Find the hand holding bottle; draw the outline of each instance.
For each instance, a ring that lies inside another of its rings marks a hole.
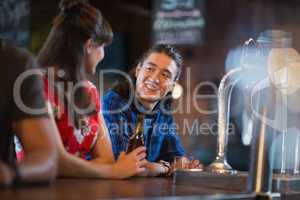
[[[145,158],[146,158],[146,148],[144,147],[139,147],[127,154],[124,152],[121,153],[118,160],[117,161],[113,166],[112,170],[115,178],[127,178],[137,174],[145,171],[144,164],[145,166],[147,162]]]

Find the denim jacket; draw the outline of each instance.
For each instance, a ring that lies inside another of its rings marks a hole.
[[[153,113],[145,113],[144,126],[144,139],[147,152],[147,160],[151,162],[156,162],[160,160],[171,162],[173,162],[175,156],[183,156],[185,152],[177,133],[174,119],[172,114],[165,114],[160,107],[160,102],[155,107]],[[110,90],[104,96],[102,102],[103,114],[111,139],[115,159],[117,159],[119,155],[122,151],[126,151],[129,139],[134,132],[136,124],[137,115],[143,111],[142,106],[136,107],[134,103],[128,104],[128,99],[121,96],[114,90]]]

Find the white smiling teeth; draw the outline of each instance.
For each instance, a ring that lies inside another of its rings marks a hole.
[[[153,90],[157,90],[157,87],[156,86],[152,84],[146,83],[145,85],[148,89]]]

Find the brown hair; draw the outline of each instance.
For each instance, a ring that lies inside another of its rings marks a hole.
[[[75,84],[87,79],[87,75],[85,71],[84,61],[87,53],[84,47],[87,40],[91,38],[95,45],[110,44],[112,40],[113,36],[112,30],[110,25],[103,17],[100,11],[83,0],[62,0],[59,5],[60,13],[54,18],[53,26],[49,35],[38,56],[39,65],[46,67],[57,67],[65,73],[64,77],[55,77],[58,81],[71,82]],[[79,88],[74,95],[74,101],[73,101],[78,108],[86,108],[92,103],[93,103],[85,88]],[[78,119],[77,113],[74,112],[76,118]]]

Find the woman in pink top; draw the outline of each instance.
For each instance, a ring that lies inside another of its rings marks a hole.
[[[123,153],[121,157],[116,161],[114,161],[110,139],[106,129],[100,109],[100,100],[98,91],[94,85],[88,80],[87,76],[95,73],[96,66],[104,58],[104,46],[109,44],[112,40],[112,31],[110,26],[107,21],[103,18],[99,10],[82,0],[63,0],[60,4],[60,12],[54,21],[52,29],[45,43],[38,56],[39,64],[47,69],[44,81],[44,90],[53,114],[53,120],[56,124],[60,134],[56,139],[60,149],[59,172],[60,176],[83,177],[116,178],[124,178],[132,176],[144,171],[145,157],[145,148],[140,148],[129,154]]]

